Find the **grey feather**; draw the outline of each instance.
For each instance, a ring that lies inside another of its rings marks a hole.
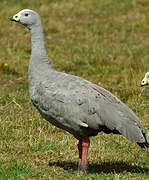
[[[54,125],[67,131],[72,134],[78,139],[85,137],[94,136],[98,134],[98,132],[103,131],[106,133],[111,133],[121,134],[130,140],[138,143],[140,146],[145,143],[147,147],[148,142],[145,135],[143,126],[141,124],[138,118],[131,109],[130,109],[115,96],[107,90],[79,77],[67,74],[63,72],[59,72],[55,71],[52,67],[49,59],[47,55],[44,43],[44,39],[41,21],[39,16],[36,12],[29,10],[24,10],[20,12],[21,17],[19,22],[27,26],[30,31],[31,35],[31,44],[32,49],[30,61],[29,66],[29,88],[30,96],[31,100],[34,105],[39,111],[44,118]],[[23,16],[25,12],[29,12],[31,16],[27,23],[26,19]],[[33,19],[36,20],[34,23]]]

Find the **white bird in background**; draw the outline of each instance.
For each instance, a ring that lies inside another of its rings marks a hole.
[[[147,72],[144,77],[142,81],[141,82],[141,86],[144,86],[149,85],[149,72]]]

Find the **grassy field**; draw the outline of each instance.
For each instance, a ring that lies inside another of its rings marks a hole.
[[[138,179],[149,179],[149,151],[140,149],[140,147],[121,136],[101,134],[92,138],[88,157],[89,163],[88,174],[76,175],[78,155],[77,146],[78,141],[66,132],[51,125],[39,115],[37,111],[32,105],[29,98],[27,77],[28,61],[30,54],[30,36],[28,30],[22,26],[15,23],[10,22],[9,18],[20,10],[26,8],[33,9],[40,13],[42,19],[45,35],[47,51],[55,69],[79,76],[87,79],[109,90],[117,96],[131,108],[135,111],[144,126],[148,137],[149,137],[149,87],[141,88],[137,86],[143,77],[145,72],[149,69],[149,2],[146,0],[40,0],[25,0],[21,1],[17,0],[1,0],[0,3],[0,104],[0,179],[4,180],[33,179],[45,179],[57,180],[61,179],[76,180],[92,180],[101,179],[105,180]]]

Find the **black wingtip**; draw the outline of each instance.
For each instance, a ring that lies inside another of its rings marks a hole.
[[[137,142],[138,145],[142,148],[149,148],[149,143],[146,137],[145,133],[143,133],[144,139],[145,137],[145,142],[143,143],[139,143]]]
[[[140,147],[146,149],[144,148],[149,148],[149,143],[147,142],[143,142],[145,143],[137,143]]]

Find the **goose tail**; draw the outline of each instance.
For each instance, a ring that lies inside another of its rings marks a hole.
[[[145,141],[146,142],[140,143],[137,142],[138,145],[142,148],[149,148],[149,143],[145,134],[144,132],[143,134]]]

